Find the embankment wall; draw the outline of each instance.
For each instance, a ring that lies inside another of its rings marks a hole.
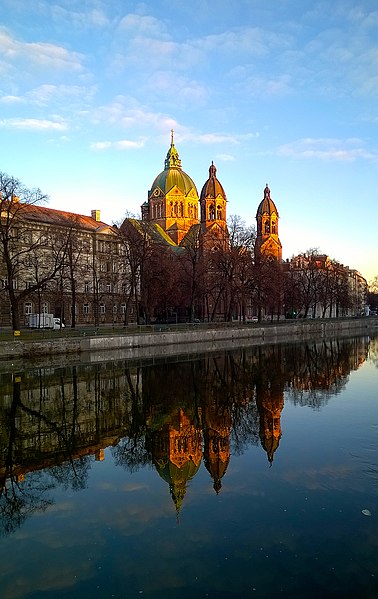
[[[135,358],[184,354],[260,344],[297,341],[301,340],[329,338],[378,333],[378,318],[362,318],[360,319],[297,321],[232,326],[211,328],[199,325],[185,331],[165,330],[152,332],[117,335],[78,336],[69,338],[59,337],[55,339],[29,340],[16,339],[13,341],[0,343],[0,360],[10,359],[14,360],[47,356],[90,354],[90,362],[113,358]]]

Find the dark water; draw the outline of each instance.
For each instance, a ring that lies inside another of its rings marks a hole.
[[[378,598],[378,339],[364,338],[257,348],[144,365],[116,362],[59,369],[33,369],[0,375],[0,595],[1,599],[36,598],[242,598]]]

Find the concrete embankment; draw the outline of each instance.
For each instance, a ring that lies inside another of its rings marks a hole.
[[[282,342],[289,342],[302,340],[378,334],[378,319],[374,318],[301,321],[288,321],[284,322],[216,327],[212,328],[208,325],[199,325],[187,330],[165,330],[141,333],[114,335],[79,336],[68,338],[45,339],[36,341],[18,339],[13,341],[0,343],[0,359],[4,360],[8,359],[17,360],[24,358],[29,359],[39,357],[86,354],[91,362],[112,358],[117,359],[127,359],[197,353],[221,349],[229,349],[251,345]]]

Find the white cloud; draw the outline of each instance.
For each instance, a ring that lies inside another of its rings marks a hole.
[[[216,157],[216,159],[224,162],[233,162],[237,159],[235,157],[229,154],[217,154]]]
[[[35,88],[26,94],[26,98],[37,105],[48,105],[52,100],[57,99],[61,102],[67,103],[67,99],[71,100],[79,100],[81,104],[91,99],[96,91],[93,86],[63,85],[44,84]]]
[[[67,123],[60,121],[54,121],[45,119],[23,118],[14,118],[12,119],[6,119],[0,120],[0,127],[15,129],[45,131],[51,130],[56,131],[64,131],[68,129]]]
[[[166,26],[159,20],[151,16],[147,16],[136,14],[128,14],[119,22],[119,29],[124,34],[125,31],[130,31],[133,37],[156,37],[160,38],[162,37],[167,38]]]
[[[24,102],[24,98],[20,97],[21,96],[9,95],[5,95],[0,98],[0,102],[4,103],[5,104],[19,104]]]
[[[274,47],[283,49],[291,46],[291,36],[284,34],[278,34],[270,30],[259,28],[243,27],[240,27],[217,34],[195,39],[192,43],[206,53],[210,51],[226,53],[242,53],[244,57],[254,55],[266,55],[270,53]]]
[[[119,140],[117,141],[105,141],[93,142],[90,146],[92,150],[98,151],[102,151],[110,149],[123,150],[135,149],[143,147],[145,143],[145,140],[136,141],[128,140]]]
[[[181,139],[188,141],[206,145],[215,144],[219,144],[236,145],[256,138],[260,136],[258,132],[242,134],[236,134],[232,135],[216,133],[203,133],[203,134],[194,132],[194,133],[189,132],[181,136]]]
[[[40,66],[44,68],[50,68],[60,70],[66,70],[78,72],[83,70],[83,56],[76,52],[71,52],[60,46],[48,43],[36,42],[23,42],[12,37],[5,28],[0,28],[0,52],[3,56],[3,60],[10,62],[14,62],[20,60]]]
[[[292,91],[292,80],[291,76],[285,74],[281,74],[274,77],[266,77],[263,75],[246,77],[243,69],[236,69],[232,72],[237,75],[239,78],[240,83],[237,84],[237,87],[242,90],[250,96],[256,97],[267,96],[280,96],[288,94]]]
[[[136,127],[140,130],[145,129],[156,131],[168,131],[173,128],[177,129],[177,124],[176,120],[162,113],[148,110],[141,106],[132,98],[124,96],[117,96],[112,103],[98,108],[92,114],[92,119],[95,124],[106,124],[114,126],[127,128]]]
[[[202,104],[208,99],[208,89],[197,81],[171,71],[167,71],[157,70],[147,80],[147,86],[155,95],[164,95],[171,94],[173,88],[175,91],[175,100],[178,105],[195,105]]]
[[[288,144],[281,145],[277,150],[277,154],[281,156],[309,159],[313,159],[343,161],[353,161],[359,158],[375,160],[378,158],[377,153],[370,152],[365,149],[361,140],[355,139],[349,139],[343,140],[328,138],[303,138]]]

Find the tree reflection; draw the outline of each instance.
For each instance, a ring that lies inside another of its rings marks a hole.
[[[9,409],[4,411],[1,416],[2,431],[1,454],[5,458],[2,467],[0,481],[0,532],[2,536],[14,531],[23,523],[25,519],[36,511],[44,511],[52,501],[44,496],[51,487],[43,472],[32,473],[26,482],[22,473],[18,475],[16,465],[17,454],[16,442],[17,438],[16,421],[17,412],[21,403],[20,377],[15,377],[13,385],[13,391]]]
[[[351,370],[358,368],[367,356],[370,343],[370,360],[377,354],[377,345],[366,337],[346,340],[328,340],[299,344],[252,347],[235,351],[204,355],[195,359],[162,360],[148,366],[135,365],[122,361],[94,365],[80,365],[65,369],[42,369],[25,371],[21,376],[2,376],[0,382],[0,518],[2,535],[14,531],[30,515],[51,506],[55,487],[77,491],[85,488],[93,461],[104,459],[104,449],[110,446],[115,464],[132,473],[145,466],[152,466],[167,484],[177,512],[182,508],[189,481],[197,474],[202,462],[209,474],[215,493],[221,492],[232,455],[243,453],[250,445],[260,446],[266,455],[268,463],[272,465],[281,440],[281,415],[285,401],[319,410],[346,385]]]

